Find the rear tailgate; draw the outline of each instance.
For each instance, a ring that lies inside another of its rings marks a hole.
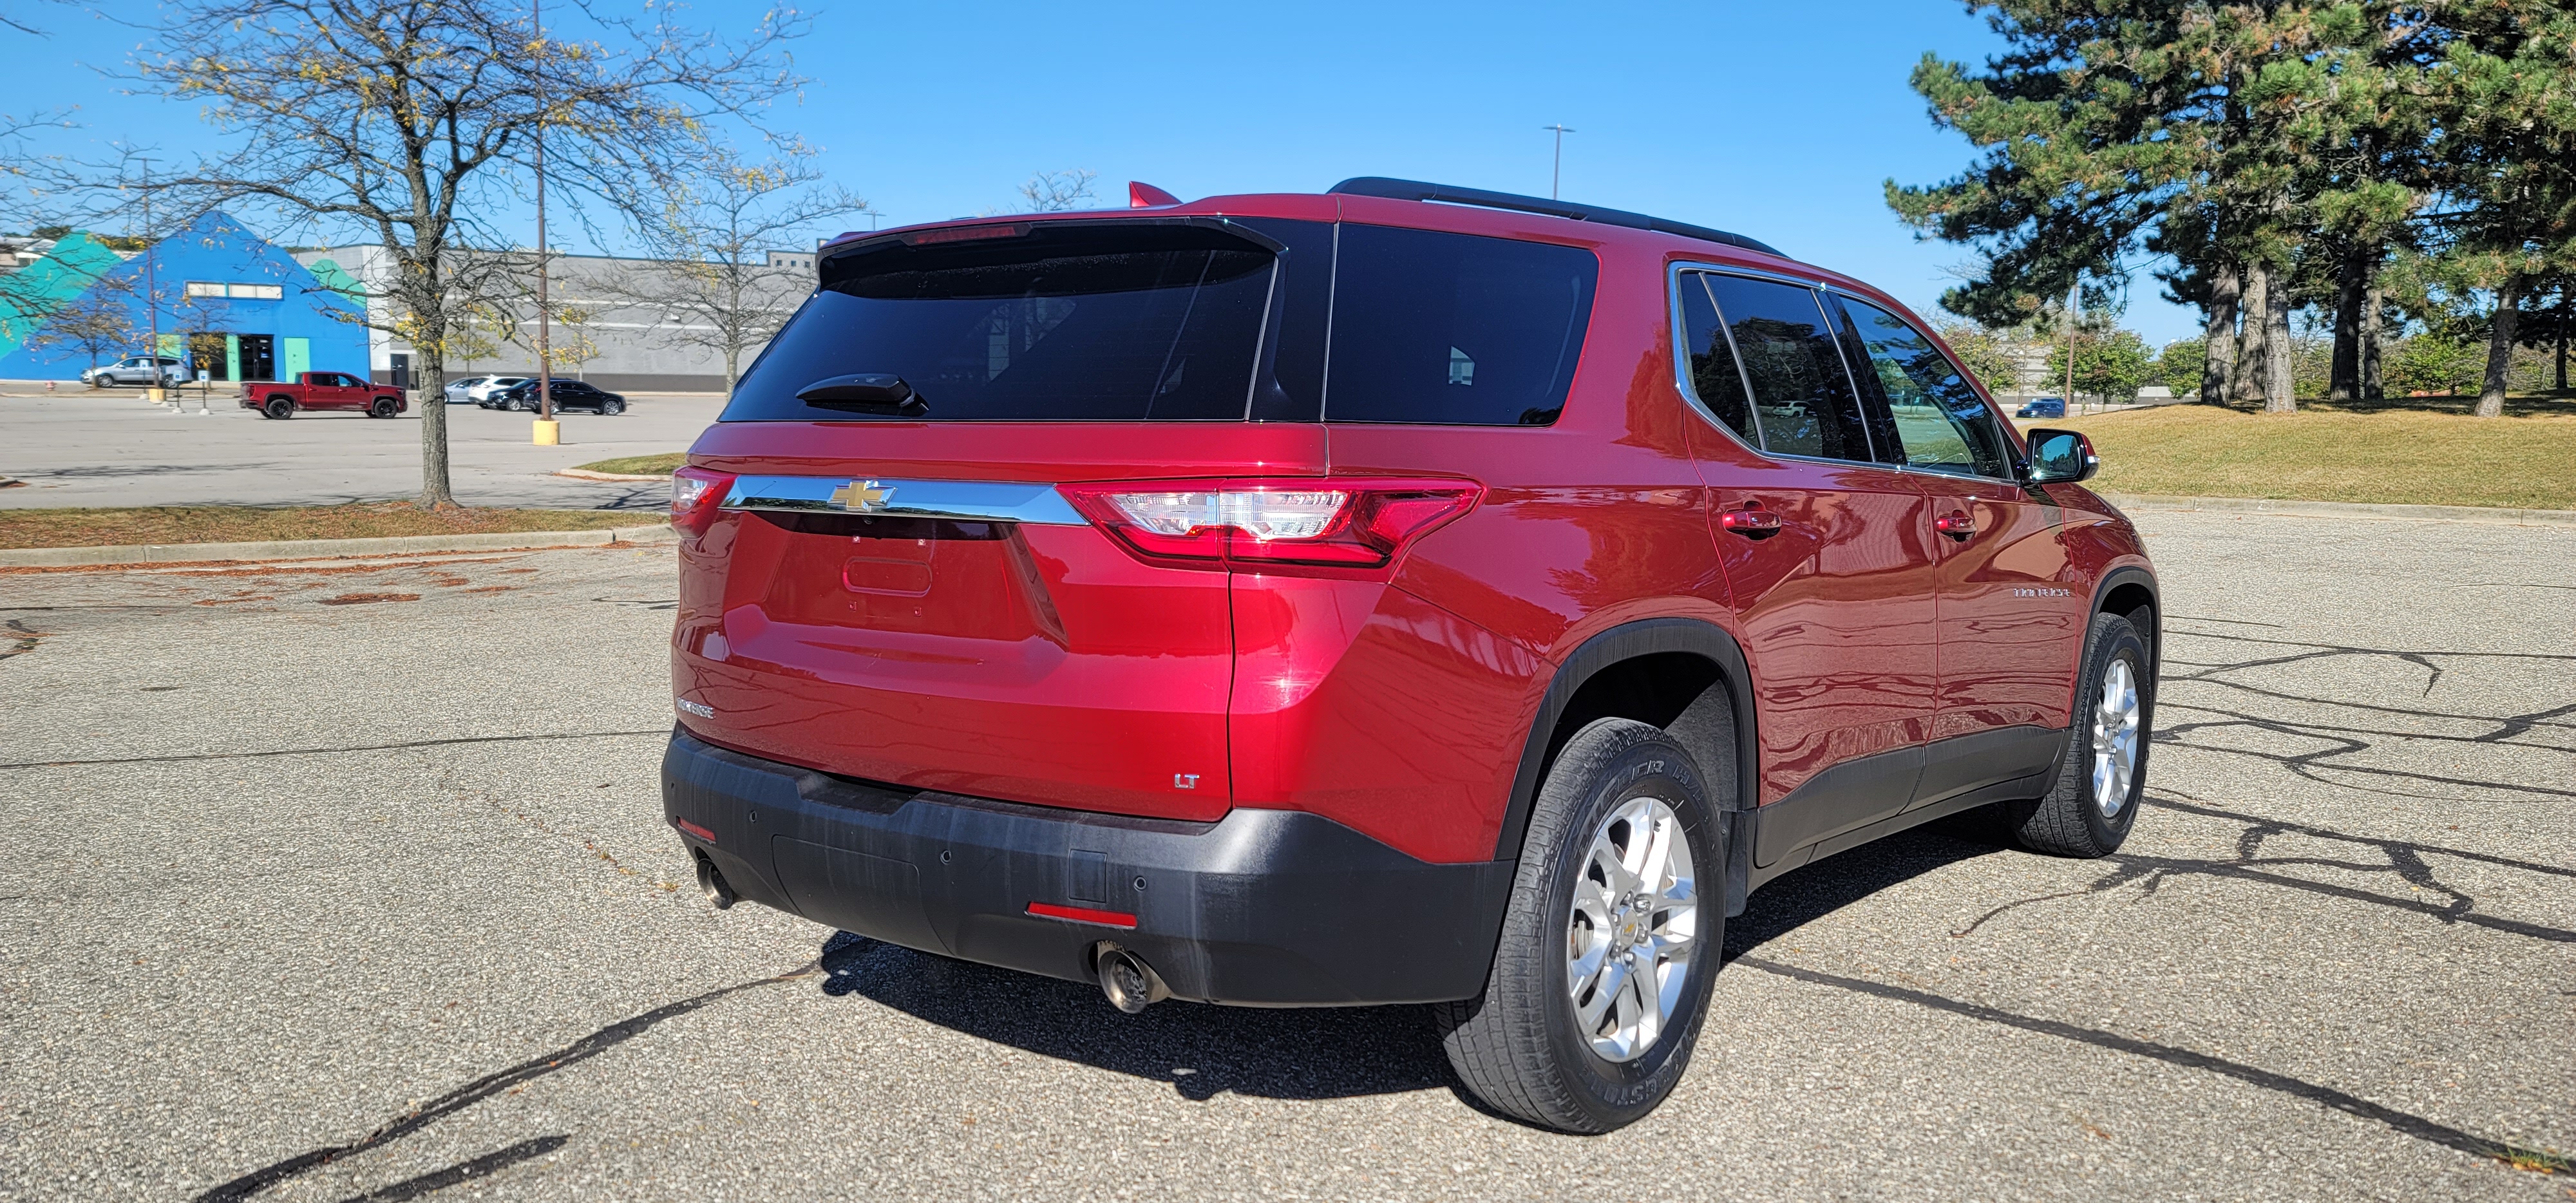
[[[1052,486],[1067,482],[1321,473],[1325,449],[1319,424],[1244,421],[1269,372],[1275,331],[1272,250],[1199,226],[1123,221],[1086,232],[1022,232],[972,247],[894,245],[824,269],[825,285],[746,377],[726,415],[691,451],[694,469],[731,476],[703,535],[684,540],[674,682],[684,724],[710,741],[831,773],[976,796],[1145,816],[1212,820],[1230,807],[1225,724],[1233,664],[1227,574],[1151,565],[1087,522]],[[835,392],[814,382],[864,378]]]

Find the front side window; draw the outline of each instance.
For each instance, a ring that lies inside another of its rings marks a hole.
[[[1583,248],[1424,230],[1344,224],[1334,292],[1324,417],[1330,422],[1551,425],[1561,412],[1582,347],[1599,269],[1598,257]]]
[[[1929,339],[1886,310],[1852,298],[1838,298],[1854,327],[1892,421],[1881,428],[1892,430],[1897,445],[1885,458],[1916,469],[2001,479],[2009,477],[2004,439],[1995,419],[1966,377]]]
[[[1711,273],[1705,277],[1750,387],[1753,414],[1765,450],[1775,454],[1866,462],[1871,458],[1857,393],[1845,369],[1833,333],[1814,291],[1803,286]]]
[[[1733,347],[1709,292],[1709,278],[1705,273],[1685,272],[1676,275],[1682,345],[1678,352],[1685,357],[1685,373],[1700,404],[1747,443],[1757,448],[1762,445]]]

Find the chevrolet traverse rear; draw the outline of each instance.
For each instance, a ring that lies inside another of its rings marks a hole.
[[[2153,693],[2155,583],[2133,528],[2079,483],[2095,464],[2080,433],[2012,430],[1965,371],[1890,297],[1741,237],[1634,214],[1397,180],[1355,179],[1326,194],[1226,197],[1179,205],[1141,188],[1131,211],[971,220],[837,239],[818,256],[819,287],[756,362],[675,478],[673,521],[683,534],[665,808],[719,906],[744,898],[913,949],[1100,985],[1125,1010],[1167,998],[1255,1005],[1433,1004],[1461,1081],[1504,1113],[1567,1131],[1608,1131],[1651,1110],[1686,1068],[1729,915],[1777,873],[1934,817],[1994,805],[2026,846],[2072,856],[2108,853],[2134,820]]]

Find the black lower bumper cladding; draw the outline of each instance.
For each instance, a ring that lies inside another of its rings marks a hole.
[[[1176,998],[1250,1005],[1357,1005],[1472,998],[1485,985],[1514,868],[1509,861],[1439,864],[1419,861],[1340,824],[1306,812],[1238,808],[1214,824],[1145,819],[1024,805],[853,781],[716,747],[680,731],[674,733],[664,761],[665,816],[741,897],[862,935],[920,950],[1058,978],[1092,981],[1091,950],[1106,939],[1146,960]]]

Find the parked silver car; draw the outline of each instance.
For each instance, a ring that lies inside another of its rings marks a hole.
[[[475,387],[487,383],[495,378],[487,376],[469,376],[448,382],[443,389],[445,400],[448,404],[469,403],[478,399],[472,394]]]
[[[182,361],[176,357],[133,355],[110,364],[85,369],[80,375],[81,381],[94,388],[118,386],[151,386],[154,381],[154,364],[160,365],[160,384],[165,387],[174,386],[188,379]]]

